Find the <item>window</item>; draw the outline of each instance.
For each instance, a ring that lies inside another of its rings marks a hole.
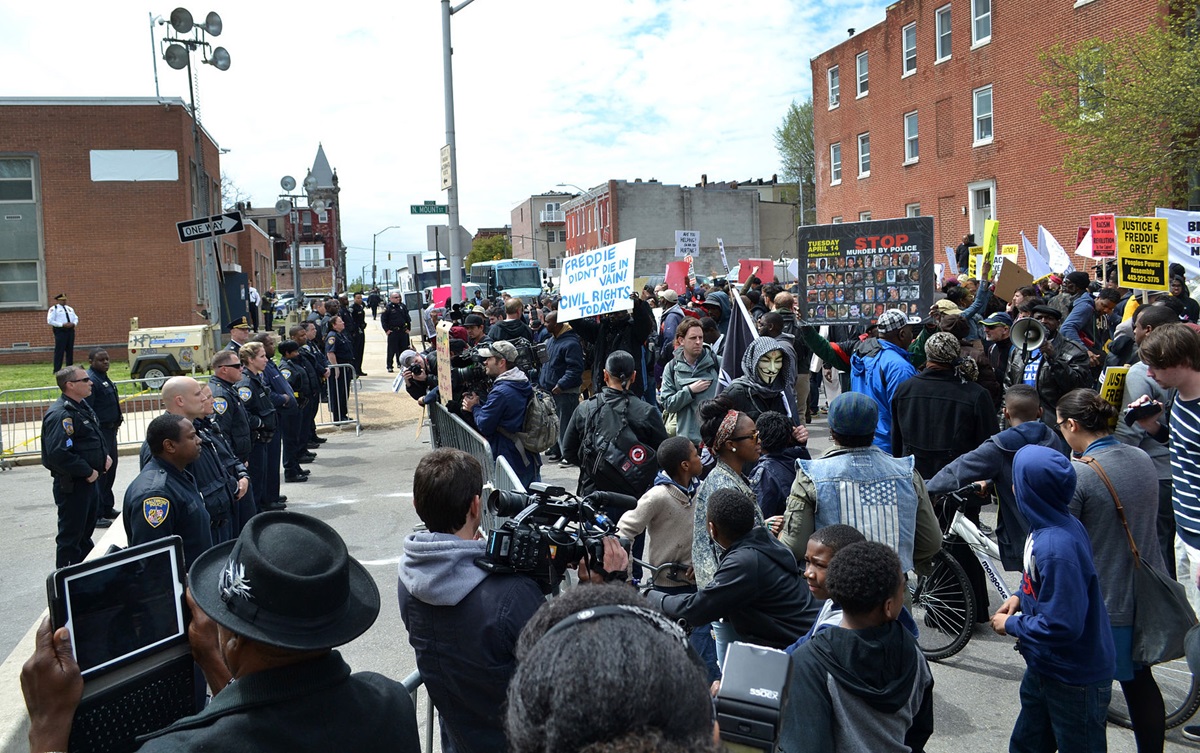
[[[300,245],[299,249],[300,253],[300,266],[306,268],[317,268],[326,266],[325,262],[324,245]]]
[[[977,146],[992,143],[993,139],[993,115],[992,86],[988,85],[974,91],[973,95],[974,123],[974,145]]]
[[[909,218],[913,218],[921,216],[920,207],[919,203],[906,204],[905,211],[905,216]]]
[[[905,158],[904,164],[908,164],[917,162],[919,157],[918,138],[918,113],[915,111],[904,115]]]
[[[1098,60],[1082,67],[1079,74],[1079,116],[1082,121],[1104,117],[1104,97],[1103,88],[1105,76],[1105,69],[1103,61]]]
[[[871,221],[872,215],[870,211],[864,211],[859,213],[859,222]]]
[[[278,223],[276,218],[269,218],[266,223],[267,227],[266,228],[268,235],[274,236],[278,234]]]
[[[547,202],[544,209],[548,212],[552,212],[560,210],[561,204],[558,202]]]
[[[843,223],[843,219],[840,215],[835,217],[831,218],[831,224],[841,224]]]
[[[935,63],[951,58],[951,7],[948,5],[936,11],[936,58]]]
[[[869,133],[865,133],[858,136],[858,153],[859,169],[858,178],[868,177],[870,173],[870,138]]]
[[[916,24],[912,23],[902,28],[903,60],[903,76],[907,76],[916,72]]]
[[[841,146],[839,142],[831,145],[830,149],[831,171],[831,185],[837,185],[841,183],[842,177],[842,161]]]
[[[322,210],[317,213],[317,221],[320,223],[328,223],[329,219],[327,210]]]
[[[856,56],[857,84],[857,96],[862,97],[868,95],[868,52],[865,51]]]
[[[34,160],[28,157],[0,159],[0,307],[39,305],[43,302],[42,290],[41,229],[39,218],[39,203]]]
[[[840,102],[840,75],[838,66],[833,66],[827,70],[828,86],[828,105],[829,109],[836,108]]]
[[[972,46],[981,45],[990,41],[991,33],[991,0],[971,0],[972,6]]]

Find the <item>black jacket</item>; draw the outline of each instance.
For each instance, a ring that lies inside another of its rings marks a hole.
[[[403,303],[391,303],[389,302],[380,316],[380,321],[382,329],[386,332],[390,330],[409,331],[411,326],[410,313]]]
[[[670,595],[657,591],[648,593],[648,599],[672,619],[683,618],[692,626],[701,626],[718,619],[726,619],[747,642],[783,650],[809,631],[820,610],[820,603],[814,599],[800,573],[800,569],[792,552],[777,540],[763,526],[756,526],[735,542],[721,559],[712,581],[695,593]]]
[[[506,319],[491,326],[487,333],[488,338],[494,342],[503,340],[509,342],[522,338],[534,343],[534,335],[530,327],[520,319],[510,320]]]
[[[621,416],[628,414],[628,424],[638,441],[657,452],[659,445],[668,438],[661,417],[648,403],[630,394],[605,386],[599,394],[582,403],[573,414],[564,437],[563,456],[580,467],[579,482],[579,495],[588,494],[597,489],[589,471],[595,462],[595,445],[586,427],[593,426],[597,434],[608,437],[615,437],[621,430]]]
[[[42,465],[51,471],[52,475],[67,480],[86,481],[94,469],[102,475],[105,471],[105,460],[109,452],[116,448],[106,448],[95,413],[86,403],[77,403],[63,395],[50,407],[42,419]]]
[[[101,374],[92,369],[88,369],[87,374],[93,385],[92,394],[84,400],[93,410],[101,426],[112,428],[118,427],[123,422],[123,418],[116,386],[106,374]]]
[[[929,369],[901,383],[893,393],[891,437],[892,452],[895,457],[914,455],[916,469],[926,481],[956,458],[975,449],[998,431],[996,415],[990,396],[984,388],[973,382],[963,382],[953,371]]]
[[[213,545],[209,516],[204,504],[204,500],[191,473],[179,470],[169,463],[152,457],[135,480],[130,484],[125,493],[122,517],[130,546],[175,535],[182,537],[186,564],[190,566],[197,557]]]
[[[281,376],[288,382],[297,406],[304,407],[312,396],[319,388],[319,383],[314,390],[313,376],[310,369],[302,356],[297,355],[295,358],[283,360],[279,367]]]
[[[654,332],[655,322],[652,310],[646,302],[639,298],[634,300],[632,314],[628,318],[616,319],[609,316],[601,317],[599,321],[589,318],[572,321],[572,327],[582,339],[594,345],[592,368],[593,387],[603,385],[604,364],[609,354],[618,350],[624,350],[633,356],[637,372],[635,381],[630,386],[630,392],[639,397],[646,393],[646,371],[649,364],[645,354],[645,345],[650,335]]]
[[[243,462],[248,459],[252,448],[252,435],[247,411],[238,394],[237,387],[213,375],[208,382],[213,395],[214,419],[238,459]]]
[[[193,425],[201,439],[201,452],[198,458],[187,466],[187,470],[201,495],[203,503],[213,524],[217,526],[229,518],[236,499],[237,475],[229,469],[221,448],[217,444],[219,436],[212,431],[206,419],[193,420]],[[139,467],[143,471],[153,458],[149,445],[144,440],[139,453]]]
[[[248,370],[244,370],[243,377],[236,385],[237,395],[245,407],[250,428],[256,442],[268,443],[277,425],[277,413],[272,398],[272,391],[265,381],[263,375],[256,375]]]

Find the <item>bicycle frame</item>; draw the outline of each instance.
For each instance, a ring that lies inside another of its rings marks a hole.
[[[983,534],[960,510],[956,510],[949,531],[962,539],[971,549],[981,566],[989,581],[999,594],[1003,600],[1007,600],[1012,594],[1004,580],[1000,577],[996,563],[1000,556],[998,545],[988,537]]]

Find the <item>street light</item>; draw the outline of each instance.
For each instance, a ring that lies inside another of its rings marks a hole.
[[[161,44],[166,45],[162,53],[164,60],[175,70],[187,69],[194,153],[197,170],[197,190],[200,194],[198,203],[199,217],[207,217],[211,213],[209,192],[204,184],[206,177],[199,128],[199,114],[195,106],[194,85],[191,62],[192,55],[197,49],[201,50],[202,62],[224,72],[230,68],[230,54],[222,47],[213,47],[207,40],[208,36],[218,37],[223,29],[222,20],[216,12],[209,12],[202,24],[194,23],[192,15],[187,9],[180,7],[170,12],[169,23],[177,36],[165,36]],[[219,299],[225,295],[221,282],[223,275],[217,250],[217,241],[214,236],[211,251],[202,240],[196,241],[196,248],[204,258],[206,298],[208,306],[208,321],[220,328],[222,310]]]
[[[372,263],[372,288],[376,287],[376,240],[378,236],[390,229],[397,229],[401,226],[389,226],[373,234]]]
[[[603,244],[603,239],[600,219],[599,202],[598,195],[594,205],[595,215],[595,223],[597,235],[597,249]],[[573,188],[579,191],[581,196],[586,196],[589,192],[578,186],[570,183],[558,183],[555,187],[568,187]]]
[[[278,215],[288,214],[292,237],[291,250],[291,263],[293,278],[293,293],[297,308],[301,299],[301,274],[299,258],[298,237],[299,214],[294,200],[304,198],[308,204],[306,211],[321,212],[329,207],[325,199],[313,199],[312,194],[318,187],[316,178],[309,172],[302,184],[305,193],[301,195],[291,193],[297,186],[295,179],[289,175],[282,176],[279,184],[284,191],[275,205],[275,210]],[[331,287],[336,288],[336,279],[332,281]]]

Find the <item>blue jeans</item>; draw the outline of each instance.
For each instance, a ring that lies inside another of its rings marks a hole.
[[[1009,753],[1051,753],[1056,750],[1062,753],[1102,753],[1107,750],[1106,731],[1106,713],[1111,696],[1112,682],[1108,681],[1095,685],[1068,685],[1052,679],[1027,668],[1020,687],[1021,709],[1010,738]]]

